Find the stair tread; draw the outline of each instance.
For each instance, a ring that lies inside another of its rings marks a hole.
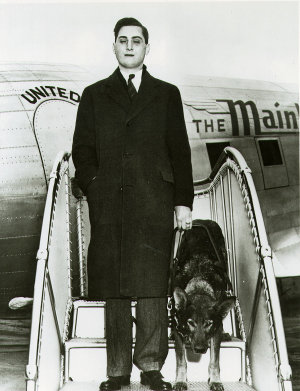
[[[87,307],[85,308],[94,307],[98,307],[103,308],[101,307],[105,306],[106,301],[96,301],[81,299],[75,299],[77,300],[73,300],[73,304],[74,308],[81,307]],[[136,303],[133,299],[132,302],[132,307],[134,307]]]
[[[81,390],[90,391],[98,391],[100,382],[74,382],[70,381],[63,386],[59,391],[83,391]],[[248,385],[242,382],[223,382],[224,391],[254,391],[254,389]],[[210,391],[209,386],[207,382],[188,382],[188,391]],[[147,387],[142,385],[138,382],[131,382],[131,386],[123,386],[121,391],[147,391],[150,389]]]
[[[86,344],[87,346],[100,344],[102,345],[106,343],[106,339],[104,338],[81,338],[75,337],[77,338],[72,338],[65,342],[66,347],[67,346],[78,345],[82,345]],[[244,348],[245,342],[233,336],[231,341],[225,341],[221,342],[221,347],[237,347]],[[169,343],[170,347],[174,345],[174,341],[170,339]]]
[[[93,301],[81,299],[77,299],[79,300],[74,300],[73,303],[74,308],[75,308],[79,306],[84,307],[97,306],[102,307],[105,303],[105,301]]]
[[[76,337],[78,338],[72,338],[65,342],[65,346],[70,345],[84,344],[89,345],[98,344],[98,343],[102,344],[106,342],[106,339],[104,338],[80,338]]]

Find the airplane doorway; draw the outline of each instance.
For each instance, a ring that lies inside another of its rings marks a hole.
[[[48,182],[54,159],[57,153],[63,146],[64,150],[71,151],[72,141],[75,124],[77,108],[77,104],[61,99],[51,99],[42,102],[37,108],[34,115],[34,130],[41,155],[46,179]]]
[[[230,142],[212,142],[210,143],[206,143],[207,150],[211,167],[212,170],[218,159],[225,147],[226,147],[230,146]]]

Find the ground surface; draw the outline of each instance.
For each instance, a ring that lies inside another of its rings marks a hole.
[[[0,319],[0,391],[25,391],[25,378],[24,373],[28,358],[29,339],[30,331],[30,324],[31,322],[27,314],[27,318],[19,319]]]

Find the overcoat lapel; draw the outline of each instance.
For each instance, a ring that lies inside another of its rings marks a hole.
[[[126,90],[122,84],[122,80],[121,82],[119,75],[118,77],[118,69],[116,69],[112,75],[107,79],[106,86],[106,90],[108,95],[118,104],[123,108],[125,112],[128,112],[131,105],[130,99]]]
[[[158,84],[156,83],[156,79],[151,76],[146,70],[144,73],[138,94],[136,96],[133,101],[127,117],[126,122],[130,121],[133,118],[139,114],[156,96],[158,92]]]
[[[107,94],[128,113],[126,120],[126,123],[139,114],[156,96],[158,92],[158,83],[156,83],[156,79],[154,78],[145,70],[139,90],[137,95],[132,102],[131,102],[126,90],[123,85],[118,74],[118,69],[116,69],[112,75],[107,79],[106,85]]]

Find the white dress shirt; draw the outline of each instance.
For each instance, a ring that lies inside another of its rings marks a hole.
[[[126,81],[127,85],[128,83],[129,75],[131,74],[135,74],[135,76],[132,80],[133,83],[138,93],[141,82],[142,74],[143,69],[140,70],[136,72],[125,72],[120,69],[120,71]]]

